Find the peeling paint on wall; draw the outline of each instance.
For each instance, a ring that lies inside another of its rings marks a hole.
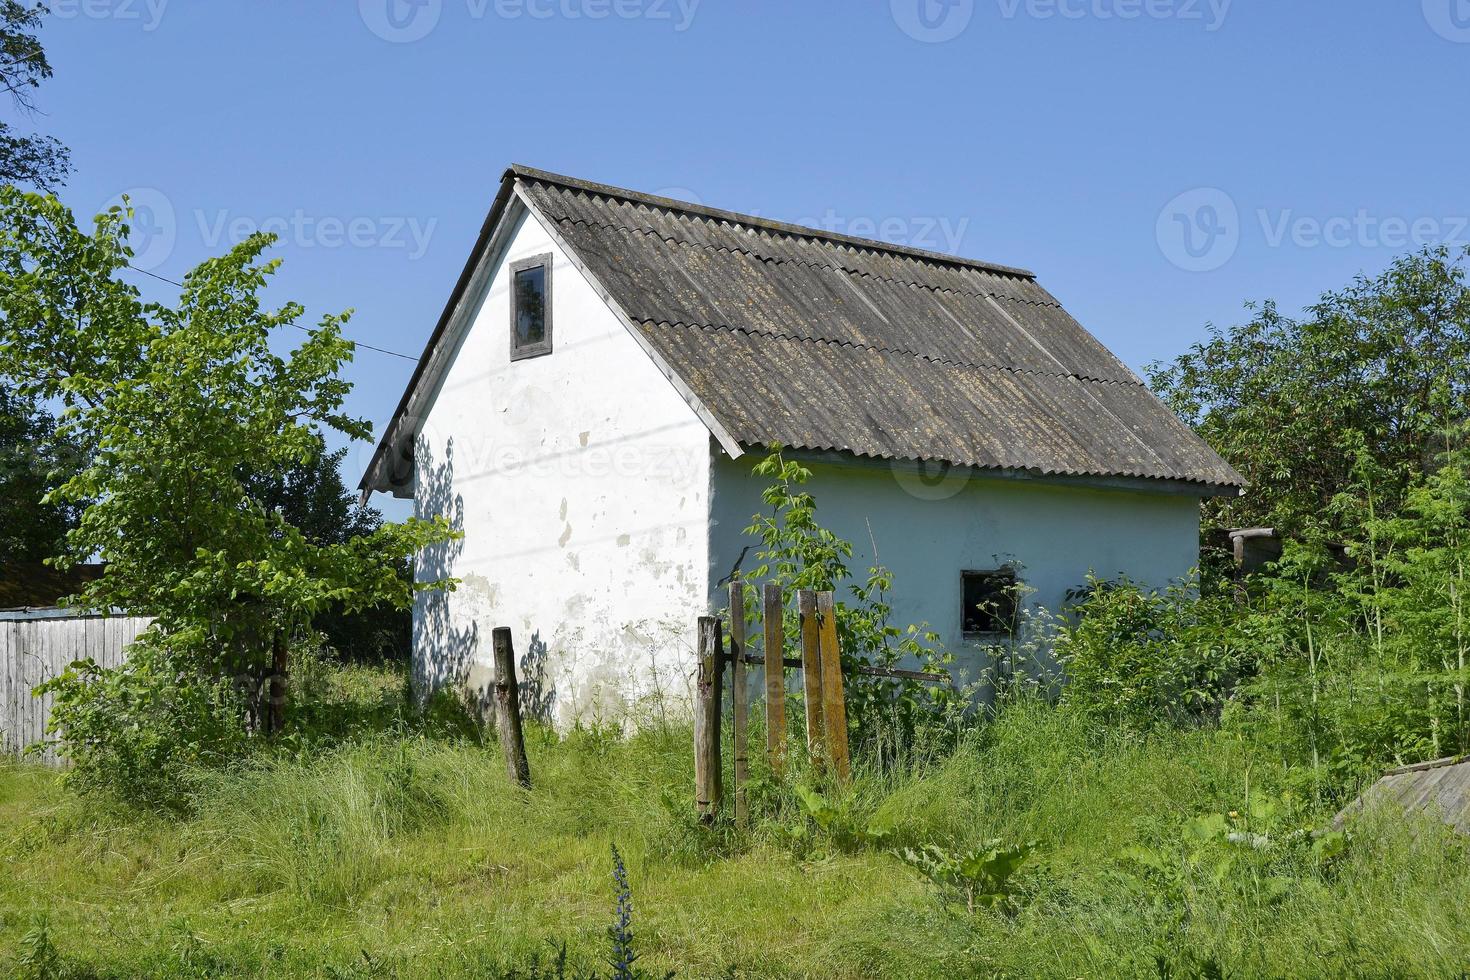
[[[706,606],[709,433],[534,218],[525,220],[510,243],[421,427],[416,458],[416,511],[446,515],[464,532],[464,538],[421,563],[420,576],[454,575],[462,580],[455,593],[421,595],[415,610],[415,679],[427,691],[449,685],[483,701],[492,682],[490,635],[497,626],[512,626],[526,712],[557,723],[610,723],[687,708],[694,661],[694,623]],[[545,252],[554,255],[554,350],[549,356],[509,361],[507,262]]]

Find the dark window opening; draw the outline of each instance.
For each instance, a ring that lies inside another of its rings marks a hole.
[[[551,287],[551,255],[544,255],[514,263],[511,267],[512,279],[511,304],[511,360],[550,353],[552,348]]]
[[[1017,613],[1017,579],[1014,569],[1001,569],[989,571],[962,571],[962,628],[965,635],[1009,635],[1013,632]]]

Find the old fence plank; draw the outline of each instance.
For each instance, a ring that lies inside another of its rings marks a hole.
[[[496,670],[495,679],[496,723],[509,778],[528,790],[531,785],[530,768],[525,748],[512,634],[509,628],[502,627],[492,630],[492,644]]]
[[[764,588],[763,607],[765,673],[765,705],[768,763],[773,773],[779,777],[785,770],[785,757],[787,741],[783,613],[784,605],[779,584],[767,583]]]
[[[843,672],[837,629],[834,594],[828,590],[817,594],[824,729],[826,741],[826,755],[834,777],[845,784],[850,778],[850,763]]]
[[[694,732],[695,754],[696,809],[700,819],[711,823],[717,814],[723,798],[720,726],[721,712],[722,638],[720,620],[716,617],[700,617],[697,624],[698,645],[698,664],[696,682],[695,728]]]
[[[801,630],[801,653],[808,746],[808,751],[814,766],[820,767],[825,756],[821,659],[816,593],[811,589],[798,590],[798,606]]]
[[[22,756],[31,745],[43,742],[54,699],[49,695],[34,696],[34,688],[58,676],[74,661],[90,658],[105,667],[117,667],[126,660],[126,647],[151,623],[146,617],[106,617],[65,610],[21,610],[0,612],[0,753],[14,757]],[[52,765],[63,761],[53,746],[48,746],[37,758]]]
[[[748,766],[747,743],[748,693],[745,656],[746,642],[745,597],[746,585],[738,579],[730,584],[730,631],[729,652],[731,667],[733,748],[734,757],[733,766],[735,813],[737,824],[744,826],[748,820],[748,802],[747,798]]]

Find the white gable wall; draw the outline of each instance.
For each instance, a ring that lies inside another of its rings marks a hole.
[[[494,265],[488,287],[429,403],[415,446],[415,509],[421,516],[446,515],[465,536],[421,557],[417,573],[422,581],[449,575],[462,580],[455,593],[420,595],[414,613],[414,668],[420,692],[461,685],[476,697],[487,697],[492,677],[491,630],[512,627],[527,710],[557,722],[618,720],[687,700],[693,661],[693,628],[707,595],[710,433],[534,216],[516,207],[520,223]],[[509,264],[543,253],[552,253],[552,354],[513,362],[509,359]]]

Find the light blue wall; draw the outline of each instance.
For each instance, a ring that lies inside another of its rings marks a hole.
[[[863,575],[877,557],[893,574],[896,624],[927,622],[971,672],[979,666],[977,653],[967,652],[960,628],[961,572],[1017,563],[1021,580],[1033,590],[1030,602],[1058,610],[1067,591],[1083,584],[1090,570],[1105,578],[1122,574],[1158,587],[1187,575],[1198,561],[1199,499],[1194,496],[1056,484],[1030,480],[981,479],[968,472],[935,482],[924,481],[911,465],[856,461],[846,465],[804,461],[815,473],[807,488],[816,497],[818,521],[854,544],[851,571]],[[743,549],[757,542],[741,533],[756,512],[768,510],[759,497],[767,480],[750,475],[756,453],[733,461],[716,448],[712,470],[711,587],[729,575]],[[756,566],[753,546],[742,567]]]

